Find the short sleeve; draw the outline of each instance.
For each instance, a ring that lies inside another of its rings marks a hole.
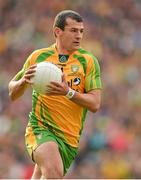
[[[100,70],[100,66],[98,61],[96,57],[92,56],[91,57],[88,62],[87,67],[86,75],[85,80],[85,91],[87,92],[94,89],[102,89],[101,77],[99,76],[101,75]]]
[[[17,80],[21,79],[24,74],[26,70],[26,69],[30,68],[28,67],[32,65],[32,64],[35,53],[34,51],[26,60],[21,70],[15,75],[15,79]]]

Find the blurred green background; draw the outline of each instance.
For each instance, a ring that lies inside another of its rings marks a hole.
[[[25,127],[28,121],[28,114],[31,109],[31,90],[27,91],[21,98],[13,103],[9,100],[8,93],[8,83],[11,79],[19,70],[28,56],[33,50],[51,45],[54,41],[52,30],[54,18],[58,12],[64,9],[71,9],[80,13],[84,19],[85,30],[82,44],[84,48],[93,53],[99,60],[101,71],[103,85],[102,104],[100,111],[95,114],[89,112],[86,121],[85,126],[81,140],[79,153],[65,178],[94,179],[107,179],[114,178],[118,179],[131,178],[129,179],[141,178],[141,49],[141,0],[59,0],[0,0],[0,145],[0,179],[7,179],[26,179],[30,178],[34,165],[29,158],[25,149],[24,138]]]

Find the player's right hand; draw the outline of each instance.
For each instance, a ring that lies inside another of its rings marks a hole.
[[[25,71],[25,73],[22,79],[24,83],[33,84],[32,79],[32,77],[34,77],[36,70],[37,65],[36,64],[31,66]]]

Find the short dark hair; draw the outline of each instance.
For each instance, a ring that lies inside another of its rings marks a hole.
[[[83,22],[83,20],[79,13],[76,12],[71,10],[64,10],[60,12],[60,14],[59,12],[55,18],[53,27],[58,27],[62,30],[64,30],[66,23],[67,25],[66,20],[68,17],[72,19],[77,21],[78,22]]]

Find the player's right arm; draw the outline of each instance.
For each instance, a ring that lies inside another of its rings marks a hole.
[[[31,82],[30,78],[33,77],[36,70],[34,69],[36,69],[36,65],[34,65],[30,66],[27,70],[22,69],[9,83],[9,95],[11,99],[12,100],[14,101],[15,100],[24,94],[24,93],[28,86],[32,84],[32,80]]]

